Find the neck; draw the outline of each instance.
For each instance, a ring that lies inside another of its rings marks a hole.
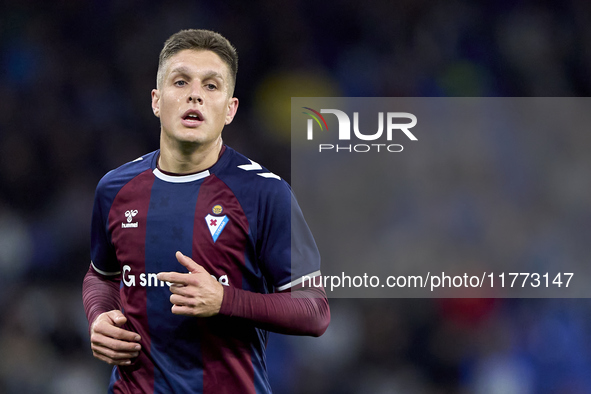
[[[197,144],[184,142],[176,142],[170,145],[161,137],[161,145],[160,155],[158,161],[158,167],[164,171],[177,174],[184,174],[200,172],[209,168],[217,162],[223,143],[220,137],[212,143],[205,146]]]

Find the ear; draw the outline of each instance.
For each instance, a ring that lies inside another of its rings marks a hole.
[[[233,97],[229,99],[228,106],[228,110],[226,114],[225,122],[225,126],[231,123],[237,111],[239,102],[237,98]]]
[[[160,116],[160,109],[159,105],[160,93],[157,89],[153,89],[151,92],[152,103],[152,107],[154,115],[159,118]]]

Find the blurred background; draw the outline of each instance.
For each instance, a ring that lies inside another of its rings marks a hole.
[[[281,1],[262,0],[217,2],[72,0],[54,1],[4,0],[0,7],[0,311],[0,393],[106,393],[110,368],[92,357],[81,299],[81,283],[89,263],[89,231],[94,187],[105,172],[158,147],[159,123],[150,109],[150,91],[155,85],[158,53],[167,37],[183,28],[207,28],[223,33],[237,48],[240,56],[236,95],[241,100],[237,118],[224,131],[225,142],[289,181],[290,177],[290,98],[300,96],[588,96],[591,91],[591,3],[583,0],[533,1],[404,0],[400,1]],[[591,393],[591,308],[589,300],[523,299],[331,299],[332,323],[320,339],[271,336],[268,349],[269,372],[275,393]],[[565,132],[559,145],[552,145],[552,135],[544,136],[546,143],[527,160],[541,172],[549,161],[561,164],[564,176],[553,174],[556,182],[550,205],[558,204],[582,238],[589,236],[588,159],[589,136]],[[565,239],[535,215],[541,211],[533,209],[521,214],[544,228],[535,244],[515,242],[528,255],[560,264]],[[538,192],[525,174],[517,174],[507,203],[527,207],[528,197]],[[490,153],[506,172],[520,154],[518,143]],[[391,234],[401,225],[392,213]],[[510,210],[498,220],[513,224]],[[471,231],[458,231],[458,240],[471,237]]]

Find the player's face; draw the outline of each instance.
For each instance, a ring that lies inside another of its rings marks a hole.
[[[205,146],[219,142],[224,125],[231,123],[238,107],[238,99],[231,97],[231,80],[229,68],[215,52],[204,50],[183,50],[171,57],[164,66],[165,68],[159,88],[152,91],[152,105],[155,115],[161,119],[162,138],[170,142],[190,143]]]

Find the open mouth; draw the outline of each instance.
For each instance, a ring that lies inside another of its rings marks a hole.
[[[204,118],[200,111],[194,110],[189,110],[182,116],[183,124],[188,125],[186,126],[191,126],[200,124],[204,119]]]
[[[187,120],[202,121],[203,119],[203,118],[202,114],[198,111],[188,111],[183,117],[183,119]]]

